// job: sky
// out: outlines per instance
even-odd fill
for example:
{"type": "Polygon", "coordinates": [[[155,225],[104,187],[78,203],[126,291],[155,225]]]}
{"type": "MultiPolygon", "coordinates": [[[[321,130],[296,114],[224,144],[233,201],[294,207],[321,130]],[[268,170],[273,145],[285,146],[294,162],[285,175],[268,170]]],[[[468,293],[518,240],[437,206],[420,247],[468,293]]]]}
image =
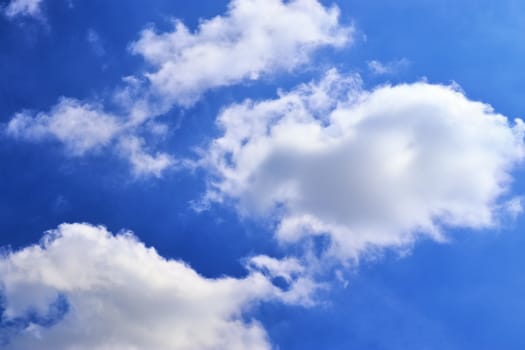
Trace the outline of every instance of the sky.
{"type": "Polygon", "coordinates": [[[520,1],[322,0],[149,0],[0,0],[0,349],[87,350],[329,349],[384,350],[524,349],[525,281],[521,267],[525,264],[522,205],[525,190],[524,145],[525,74],[524,3],[520,1]]]}

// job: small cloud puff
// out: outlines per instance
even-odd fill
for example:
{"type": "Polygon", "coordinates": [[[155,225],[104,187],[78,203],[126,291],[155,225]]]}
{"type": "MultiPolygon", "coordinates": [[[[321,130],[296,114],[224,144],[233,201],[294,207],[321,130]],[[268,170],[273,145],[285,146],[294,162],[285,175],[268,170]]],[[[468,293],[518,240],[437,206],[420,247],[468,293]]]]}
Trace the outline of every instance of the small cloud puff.
{"type": "MultiPolygon", "coordinates": [[[[133,53],[143,56],[146,61],[152,65],[153,70],[143,76],[124,77],[124,86],[116,89],[113,99],[122,111],[118,116],[107,111],[108,107],[89,102],[82,102],[72,98],[63,98],[47,113],[41,112],[34,115],[24,112],[16,114],[9,123],[8,133],[17,138],[37,142],[47,139],[55,139],[63,143],[70,154],[77,156],[109,146],[116,147],[117,153],[128,160],[135,174],[159,176],[176,162],[165,153],[146,154],[147,137],[139,135],[145,124],[166,113],[175,105],[187,107],[193,104],[207,91],[214,88],[229,86],[257,78],[262,75],[291,69],[308,62],[315,50],[327,46],[340,46],[352,40],[352,28],[343,26],[339,22],[339,10],[335,7],[327,8],[316,0],[232,0],[225,14],[202,22],[193,34],[182,22],[177,21],[173,31],[158,33],[150,28],[143,31],[139,39],[130,46],[133,53]]],[[[96,54],[102,56],[105,51],[98,33],[91,28],[86,35],[96,54]]],[[[18,0],[10,4],[14,9],[15,3],[27,4],[16,8],[37,11],[36,3],[28,0],[18,0]]]]}

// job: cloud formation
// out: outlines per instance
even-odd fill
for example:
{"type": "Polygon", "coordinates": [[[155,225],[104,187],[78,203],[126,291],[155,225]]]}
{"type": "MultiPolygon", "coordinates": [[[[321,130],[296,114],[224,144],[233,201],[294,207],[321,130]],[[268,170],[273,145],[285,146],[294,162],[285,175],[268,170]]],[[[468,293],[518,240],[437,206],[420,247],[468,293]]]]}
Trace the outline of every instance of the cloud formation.
{"type": "MultiPolygon", "coordinates": [[[[0,258],[0,284],[3,297],[3,322],[12,326],[3,345],[6,350],[46,349],[111,350],[134,349],[182,350],[205,349],[271,349],[265,331],[257,321],[245,316],[254,304],[267,300],[277,300],[287,303],[303,303],[306,293],[304,278],[293,277],[290,289],[283,291],[270,282],[271,274],[261,271],[256,267],[264,257],[252,262],[249,274],[243,278],[223,277],[214,279],[204,278],[183,262],[163,258],[152,248],[147,248],[129,232],[113,235],[103,227],[84,224],[62,224],[58,229],[48,232],[40,245],[31,246],[17,252],[6,254],[0,258]]],[[[290,265],[290,260],[285,260],[284,265],[290,265]]]]}
{"type": "Polygon", "coordinates": [[[48,112],[41,112],[33,114],[26,111],[18,113],[8,122],[6,130],[7,134],[16,139],[32,142],[42,142],[46,140],[56,140],[63,144],[67,153],[72,156],[78,157],[90,152],[96,152],[115,143],[116,154],[129,162],[135,176],[153,176],[160,177],[165,170],[175,165],[175,160],[167,154],[161,152],[151,153],[147,148],[143,139],[137,135],[137,126],[132,124],[123,117],[106,112],[101,105],[79,101],[75,99],[63,98],[48,112]]]}
{"type": "Polygon", "coordinates": [[[410,61],[405,58],[401,59],[384,63],[380,61],[376,60],[368,61],[367,63],[368,67],[372,74],[377,75],[392,75],[396,74],[405,69],[410,65],[410,61]]]}
{"type": "Polygon", "coordinates": [[[41,15],[41,8],[42,0],[12,0],[6,7],[4,11],[5,15],[9,18],[14,18],[18,16],[28,16],[35,17],[41,15]]]}
{"type": "MultiPolygon", "coordinates": [[[[361,89],[359,77],[342,75],[331,69],[319,83],[305,84],[272,100],[254,102],[250,100],[226,108],[218,118],[217,124],[224,134],[212,142],[202,162],[214,175],[209,184],[207,200],[220,202],[232,200],[240,213],[247,216],[277,218],[276,238],[282,242],[297,242],[312,236],[327,235],[331,242],[330,253],[343,259],[354,258],[372,250],[410,245],[421,235],[437,240],[445,239],[443,228],[456,227],[479,229],[497,225],[500,214],[510,206],[504,201],[512,179],[511,170],[522,160],[524,124],[519,118],[511,122],[504,116],[496,113],[489,105],[470,100],[453,86],[435,85],[422,82],[393,86],[387,85],[368,91],[361,89]]],[[[513,213],[519,211],[514,198],[511,205],[513,213]]]]}
{"type": "MultiPolygon", "coordinates": [[[[336,7],[326,8],[316,0],[232,0],[225,15],[202,21],[198,28],[192,33],[181,21],[176,21],[174,31],[159,34],[149,27],[142,32],[139,39],[130,45],[132,53],[143,56],[152,69],[144,75],[124,77],[125,85],[116,91],[111,102],[116,103],[121,111],[116,115],[97,103],[69,98],[63,98],[47,113],[17,113],[9,123],[8,130],[10,135],[35,142],[53,138],[64,144],[73,155],[80,156],[87,152],[109,146],[113,146],[128,159],[136,174],[160,176],[164,170],[176,163],[167,154],[155,155],[146,153],[144,137],[136,135],[146,121],[166,113],[175,105],[185,107],[192,105],[208,90],[237,84],[281,71],[293,69],[308,62],[316,49],[327,46],[341,46],[350,41],[352,29],[339,24],[339,12],[336,7]]],[[[92,33],[87,38],[96,43],[98,36],[92,33]]]]}
{"type": "Polygon", "coordinates": [[[106,113],[101,106],[82,102],[74,99],[62,98],[48,113],[40,112],[34,115],[27,112],[19,112],[8,122],[7,131],[13,137],[35,142],[54,138],[61,142],[72,155],[82,155],[89,151],[95,150],[109,144],[115,136],[123,130],[122,122],[116,116],[106,113]]]}
{"type": "Polygon", "coordinates": [[[262,76],[283,70],[290,70],[307,62],[315,49],[324,46],[342,47],[350,40],[352,29],[339,25],[339,11],[336,7],[326,8],[316,0],[296,0],[285,2],[281,0],[234,0],[229,4],[227,14],[201,22],[196,32],[191,32],[181,21],[176,21],[173,32],[157,33],[150,28],[143,31],[139,40],[132,44],[131,49],[133,53],[142,55],[156,70],[146,75],[150,82],[155,93],[164,97],[172,103],[184,106],[191,105],[207,90],[214,88],[236,84],[242,81],[258,79],[262,76]]]}

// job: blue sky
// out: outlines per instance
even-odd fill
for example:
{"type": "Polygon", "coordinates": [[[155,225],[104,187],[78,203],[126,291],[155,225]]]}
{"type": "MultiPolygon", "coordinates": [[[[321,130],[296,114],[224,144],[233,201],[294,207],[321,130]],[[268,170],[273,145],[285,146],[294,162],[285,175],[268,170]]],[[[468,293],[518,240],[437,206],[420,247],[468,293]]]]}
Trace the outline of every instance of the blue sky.
{"type": "Polygon", "coordinates": [[[523,349],[524,296],[521,200],[523,192],[523,127],[518,119],[525,107],[523,20],[525,5],[519,1],[279,1],[152,1],[0,0],[0,160],[0,247],[4,247],[0,265],[1,300],[0,347],[11,349],[419,349],[523,349]],[[187,31],[173,27],[175,18],[186,26],[187,31]],[[217,16],[222,22],[211,27],[208,20],[217,16]]]}

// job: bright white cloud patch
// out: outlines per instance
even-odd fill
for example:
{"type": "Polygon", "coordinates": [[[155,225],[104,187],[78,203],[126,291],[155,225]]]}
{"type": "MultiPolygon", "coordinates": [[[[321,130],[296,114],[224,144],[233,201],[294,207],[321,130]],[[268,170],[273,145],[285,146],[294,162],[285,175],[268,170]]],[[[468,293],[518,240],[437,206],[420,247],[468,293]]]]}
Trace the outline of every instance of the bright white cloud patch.
{"type": "Polygon", "coordinates": [[[390,75],[398,73],[404,69],[405,69],[410,65],[410,61],[406,58],[402,58],[402,59],[385,63],[375,60],[367,62],[368,67],[371,72],[376,75],[390,75]]]}
{"type": "MultiPolygon", "coordinates": [[[[144,78],[133,76],[124,78],[125,86],[116,90],[114,100],[122,109],[121,116],[106,112],[103,106],[64,97],[47,113],[38,113],[33,116],[27,113],[19,113],[13,117],[8,126],[8,133],[20,139],[35,141],[54,138],[62,142],[71,153],[77,156],[109,145],[116,146],[119,154],[129,160],[135,174],[159,176],[175,162],[165,153],[150,154],[145,151],[145,137],[137,136],[146,121],[165,113],[175,105],[187,106],[192,104],[207,90],[239,83],[244,80],[257,79],[260,75],[291,69],[307,62],[315,49],[324,46],[341,46],[350,40],[351,29],[341,26],[338,21],[338,8],[325,8],[316,0],[297,0],[284,2],[280,0],[234,0],[229,4],[228,13],[202,22],[193,34],[181,22],[177,22],[174,31],[160,34],[148,29],[142,32],[139,40],[131,45],[132,51],[143,56],[156,69],[144,78]]],[[[90,30],[87,38],[100,54],[100,39],[98,34],[90,30]]]]}
{"type": "Polygon", "coordinates": [[[370,249],[403,246],[412,243],[419,234],[442,240],[442,227],[484,228],[497,224],[498,216],[505,207],[504,198],[511,180],[510,170],[523,158],[523,122],[518,119],[513,122],[498,114],[488,105],[470,100],[453,87],[423,83],[383,86],[371,91],[362,91],[357,77],[342,77],[332,69],[319,84],[303,85],[288,93],[281,93],[277,99],[257,102],[250,101],[230,106],[218,117],[218,124],[225,134],[213,141],[203,162],[215,175],[207,195],[208,199],[218,201],[233,199],[241,214],[256,216],[274,215],[278,218],[277,238],[283,242],[294,242],[313,235],[327,234],[331,239],[331,253],[343,258],[356,257],[370,249]]]}
{"type": "Polygon", "coordinates": [[[118,118],[103,111],[102,107],[81,102],[77,100],[64,98],[47,113],[39,113],[33,116],[26,112],[22,112],[15,115],[8,124],[7,131],[11,136],[35,142],[47,139],[59,139],[73,155],[81,155],[86,152],[108,144],[123,128],[118,118]]]}
{"type": "Polygon", "coordinates": [[[235,84],[244,80],[257,79],[262,75],[268,74],[281,70],[290,70],[308,61],[313,51],[321,46],[342,46],[350,40],[351,29],[340,26],[338,19],[340,13],[336,7],[326,8],[316,0],[295,0],[284,2],[280,0],[232,0],[226,14],[202,22],[193,34],[183,23],[176,21],[174,32],[158,33],[151,29],[146,29],[139,40],[132,45],[132,51],[141,55],[158,70],[147,75],[155,92],[173,103],[181,105],[190,105],[208,89],[235,84]]]}
{"type": "Polygon", "coordinates": [[[254,269],[243,279],[223,277],[216,279],[204,278],[182,262],[161,258],[154,249],[146,247],[128,232],[113,236],[105,228],[81,224],[63,224],[58,229],[47,233],[43,243],[0,257],[0,282],[4,305],[4,321],[14,320],[19,327],[11,331],[5,350],[50,349],[105,350],[140,349],[176,350],[211,349],[270,349],[264,328],[254,320],[248,320],[242,315],[255,303],[266,300],[300,303],[304,293],[304,281],[298,293],[292,281],[292,288],[285,292],[271,284],[267,275],[254,269]],[[35,319],[55,318],[51,324],[41,325],[35,319]],[[29,312],[38,316],[25,321],[29,312]],[[66,300],[60,308],[56,298],[66,300]]]}
{"type": "Polygon", "coordinates": [[[13,18],[19,16],[36,16],[40,15],[41,7],[42,0],[12,0],[5,9],[5,13],[7,17],[13,18]]]}

